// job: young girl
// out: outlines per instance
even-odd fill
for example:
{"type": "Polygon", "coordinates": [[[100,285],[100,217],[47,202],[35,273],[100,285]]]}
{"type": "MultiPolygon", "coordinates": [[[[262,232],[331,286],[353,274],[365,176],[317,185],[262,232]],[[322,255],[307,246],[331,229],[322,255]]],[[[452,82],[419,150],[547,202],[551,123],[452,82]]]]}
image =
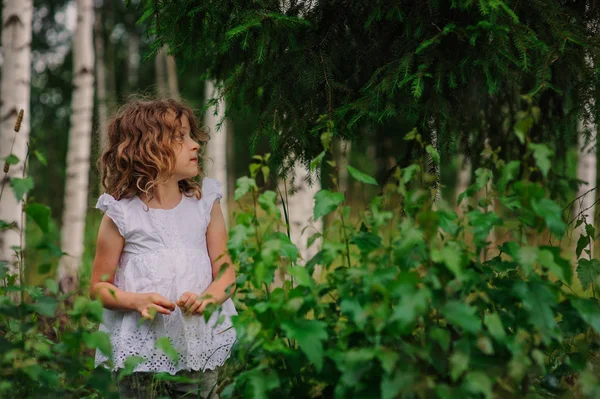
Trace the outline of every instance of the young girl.
{"type": "Polygon", "coordinates": [[[129,356],[140,356],[145,360],[136,366],[133,374],[118,383],[120,393],[125,397],[150,398],[154,373],[161,372],[180,375],[196,380],[188,383],[170,383],[165,386],[172,398],[194,391],[187,397],[197,397],[198,389],[203,398],[217,399],[215,392],[218,368],[228,357],[236,336],[230,318],[237,313],[230,297],[234,288],[235,274],[226,250],[227,232],[219,202],[222,196],[220,182],[205,177],[200,185],[193,179],[202,171],[198,164],[200,145],[208,140],[208,135],[200,129],[191,109],[173,100],[135,101],[125,105],[110,123],[107,146],[100,160],[102,183],[106,193],[100,196],[96,207],[105,213],[99,229],[96,254],[92,270],[90,296],[101,300],[105,308],[100,330],[109,333],[113,349],[112,363],[100,350],[96,354],[96,364],[111,367],[116,376],[129,356]],[[179,354],[174,362],[160,347],[164,347],[165,337],[179,354]],[[207,322],[202,314],[209,307],[217,308],[207,322]]]}

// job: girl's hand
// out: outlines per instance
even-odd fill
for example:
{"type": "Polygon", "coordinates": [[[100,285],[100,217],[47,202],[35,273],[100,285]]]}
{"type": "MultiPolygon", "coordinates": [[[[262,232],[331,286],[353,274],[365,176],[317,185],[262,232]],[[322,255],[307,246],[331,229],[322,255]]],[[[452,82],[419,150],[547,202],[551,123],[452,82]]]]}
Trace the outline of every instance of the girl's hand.
{"type": "Polygon", "coordinates": [[[197,294],[190,292],[185,292],[177,303],[177,304],[185,313],[192,314],[202,314],[207,306],[212,303],[216,303],[215,299],[208,297],[202,297],[197,294]]]}
{"type": "Polygon", "coordinates": [[[157,293],[151,292],[153,293],[146,293],[136,294],[135,301],[135,307],[144,319],[153,319],[155,314],[158,313],[170,315],[171,311],[175,310],[175,305],[172,301],[157,293]],[[151,310],[155,308],[155,311],[151,310]]]}

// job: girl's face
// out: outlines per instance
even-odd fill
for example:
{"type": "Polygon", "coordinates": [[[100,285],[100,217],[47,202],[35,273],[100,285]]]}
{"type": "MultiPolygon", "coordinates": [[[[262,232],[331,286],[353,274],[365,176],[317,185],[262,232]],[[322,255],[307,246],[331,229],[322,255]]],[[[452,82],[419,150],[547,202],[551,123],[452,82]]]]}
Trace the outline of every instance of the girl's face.
{"type": "Polygon", "coordinates": [[[198,156],[199,144],[190,136],[191,130],[189,120],[186,115],[181,115],[181,127],[177,133],[174,149],[176,155],[175,166],[173,172],[173,176],[177,181],[194,177],[199,173],[198,162],[198,156]]]}

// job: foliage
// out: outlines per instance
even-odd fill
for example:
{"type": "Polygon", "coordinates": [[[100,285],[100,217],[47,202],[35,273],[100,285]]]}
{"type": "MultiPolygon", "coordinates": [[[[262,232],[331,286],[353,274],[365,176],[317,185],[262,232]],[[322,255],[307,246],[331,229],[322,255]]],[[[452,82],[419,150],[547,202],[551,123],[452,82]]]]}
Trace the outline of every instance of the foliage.
{"type": "MultiPolygon", "coordinates": [[[[340,397],[373,398],[549,397],[578,395],[593,396],[600,392],[597,377],[600,309],[595,291],[600,273],[596,259],[580,259],[578,271],[584,289],[593,288],[592,297],[576,295],[572,289],[574,277],[570,261],[563,254],[559,245],[567,228],[557,204],[547,196],[544,183],[519,178],[520,162],[497,162],[498,175],[479,167],[475,183],[465,192],[463,204],[492,181],[493,192],[488,192],[473,206],[467,204],[461,217],[443,203],[433,204],[429,181],[420,163],[414,164],[397,172],[397,185],[391,193],[401,198],[401,208],[385,208],[391,197],[375,197],[358,221],[348,221],[349,210],[341,193],[324,189],[315,196],[315,219],[328,214],[333,221],[323,233],[323,244],[313,259],[299,259],[276,213],[268,211],[276,204],[261,207],[268,213],[260,217],[254,207],[237,213],[228,248],[239,268],[236,296],[244,299],[235,325],[238,335],[232,381],[221,397],[340,397]],[[508,237],[497,237],[498,249],[490,244],[490,233],[497,227],[507,227],[508,237]],[[548,232],[549,243],[537,246],[529,243],[529,236],[548,232]],[[281,272],[289,276],[283,283],[276,283],[274,277],[281,272]],[[494,198],[500,206],[494,211],[487,206],[494,198]]],[[[240,181],[248,196],[261,197],[259,187],[240,181]]],[[[545,153],[548,147],[533,142],[527,151],[545,153]]],[[[588,248],[596,233],[590,228],[581,247],[588,248]]],[[[532,157],[539,162],[530,168],[538,171],[546,166],[544,157],[532,157]]],[[[419,134],[412,132],[406,139],[419,140],[419,134]]],[[[250,179],[255,177],[259,168],[254,166],[250,179]]]]}
{"type": "MultiPolygon", "coordinates": [[[[599,284],[600,268],[589,252],[597,232],[588,224],[577,248],[577,275],[585,292],[582,296],[573,291],[576,275],[559,245],[569,227],[555,201],[548,196],[544,180],[534,182],[528,177],[544,168],[551,155],[542,143],[528,143],[528,152],[541,154],[521,174],[522,162],[493,158],[495,169],[477,168],[475,181],[461,196],[463,212],[460,217],[443,202],[433,203],[433,181],[423,160],[396,171],[394,182],[383,195],[373,198],[358,220],[352,220],[343,194],[333,189],[324,189],[315,196],[313,219],[324,218],[329,222],[325,230],[307,238],[309,245],[316,245],[315,237],[322,236],[318,253],[310,259],[303,259],[287,234],[275,192],[261,189],[256,179],[270,180],[269,157],[256,156],[249,175],[239,179],[235,197],[241,204],[227,246],[237,267],[236,298],[239,315],[233,319],[238,336],[229,364],[221,397],[347,397],[366,398],[551,397],[576,394],[592,397],[600,394],[598,371],[598,334],[600,330],[600,309],[596,292],[599,284]],[[491,244],[490,233],[506,227],[508,235],[491,244]],[[541,245],[531,241],[531,236],[547,236],[549,241],[541,245]],[[281,273],[287,277],[279,284],[274,278],[281,273]]],[[[56,282],[49,278],[43,286],[15,285],[4,264],[0,276],[4,283],[0,289],[1,396],[26,397],[116,397],[112,376],[106,369],[93,367],[93,349],[111,353],[107,335],[96,330],[103,309],[100,303],[81,296],[71,300],[59,295],[56,282]],[[13,302],[15,292],[22,298],[13,302]]],[[[43,205],[29,202],[24,210],[43,232],[50,228],[50,213],[43,205]]],[[[324,157],[331,151],[332,123],[322,134],[324,157]]],[[[351,177],[368,185],[372,178],[352,167],[351,177]]],[[[405,136],[418,146],[426,144],[417,130],[405,136]]],[[[169,341],[159,340],[156,344],[176,359],[169,341]]],[[[137,360],[132,359],[120,378],[132,371],[137,360]]]]}
{"type": "MultiPolygon", "coordinates": [[[[492,148],[501,148],[503,159],[519,159],[526,150],[509,132],[526,106],[520,95],[525,92],[541,108],[540,122],[531,133],[537,142],[556,143],[572,142],[579,118],[595,119],[597,108],[593,101],[597,94],[598,25],[600,9],[586,0],[566,1],[537,0],[531,1],[502,0],[404,1],[234,1],[199,2],[192,0],[169,2],[147,0],[138,4],[143,22],[148,23],[155,48],[167,42],[173,53],[221,84],[229,109],[255,107],[259,118],[256,134],[268,137],[271,145],[272,163],[278,166],[291,154],[308,164],[320,150],[318,133],[323,127],[318,118],[324,114],[335,123],[337,136],[352,140],[367,133],[362,127],[378,127],[387,121],[407,119],[422,132],[425,140],[438,145],[444,159],[457,137],[463,153],[478,158],[488,140],[492,148]]],[[[408,157],[398,160],[405,168],[420,149],[409,144],[408,157]]],[[[563,159],[566,154],[564,146],[556,145],[557,156],[563,159]]]]}

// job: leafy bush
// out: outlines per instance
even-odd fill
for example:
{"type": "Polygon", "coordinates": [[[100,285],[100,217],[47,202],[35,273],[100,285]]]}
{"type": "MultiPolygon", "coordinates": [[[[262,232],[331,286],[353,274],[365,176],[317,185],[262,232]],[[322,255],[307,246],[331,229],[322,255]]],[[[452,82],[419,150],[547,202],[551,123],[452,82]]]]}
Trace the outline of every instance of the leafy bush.
{"type": "MultiPolygon", "coordinates": [[[[450,398],[599,396],[598,363],[599,304],[596,295],[600,265],[589,253],[597,232],[588,224],[577,245],[578,277],[584,292],[578,295],[571,261],[563,256],[560,243],[569,227],[562,218],[562,208],[547,195],[544,181],[552,156],[545,145],[523,141],[534,166],[518,161],[504,162],[493,157],[489,168],[477,168],[475,182],[460,196],[466,210],[460,216],[443,202],[435,202],[425,159],[399,171],[383,196],[375,197],[357,220],[352,221],[342,193],[325,189],[316,194],[313,219],[328,218],[328,228],[308,238],[308,245],[320,245],[316,256],[303,260],[288,235],[274,191],[262,190],[256,184],[258,173],[269,179],[268,157],[258,157],[248,176],[238,180],[234,198],[241,202],[227,246],[238,269],[236,300],[240,315],[233,320],[239,337],[227,368],[221,397],[450,398]],[[547,245],[531,245],[531,236],[548,237],[547,245]],[[491,242],[492,232],[506,231],[506,237],[495,236],[497,247],[491,242]],[[529,176],[534,170],[544,178],[533,181],[529,176]],[[274,281],[277,272],[288,277],[281,282],[274,281]]],[[[2,264],[0,296],[0,397],[117,397],[110,373],[102,368],[93,369],[93,349],[111,352],[107,336],[95,329],[101,318],[102,304],[79,296],[72,305],[59,294],[55,280],[46,280],[45,287],[18,285],[2,264]],[[17,293],[21,301],[12,300],[17,293]]],[[[328,125],[322,137],[324,150],[310,166],[316,168],[329,154],[332,136],[328,125]]],[[[435,148],[425,146],[416,131],[405,137],[416,142],[434,163],[439,161],[435,148]]],[[[42,229],[48,225],[49,214],[39,207],[32,218],[42,229]]],[[[349,175],[367,185],[375,180],[351,166],[349,175]]],[[[50,251],[41,265],[54,263],[60,251],[50,251]]]]}
{"type": "MultiPolygon", "coordinates": [[[[301,260],[282,223],[275,192],[258,190],[255,177],[262,169],[260,163],[252,167],[250,176],[238,180],[235,200],[249,195],[265,215],[260,217],[255,206],[237,213],[228,246],[238,270],[237,295],[243,307],[235,323],[239,339],[231,363],[237,368],[221,397],[274,397],[399,398],[530,397],[566,395],[600,396],[600,387],[594,363],[597,358],[600,317],[599,300],[578,295],[571,288],[574,278],[572,266],[556,243],[567,231],[560,206],[547,196],[543,179],[535,182],[528,178],[531,169],[546,175],[551,154],[543,144],[527,143],[528,157],[537,163],[529,167],[517,161],[506,163],[496,159],[491,169],[477,168],[475,182],[460,198],[472,202],[461,217],[443,203],[433,203],[425,161],[396,172],[396,185],[384,196],[373,199],[359,221],[351,221],[342,193],[324,189],[315,195],[314,220],[328,216],[332,221],[322,235],[322,246],[312,259],[301,260]],[[488,238],[495,227],[507,229],[507,236],[495,252],[488,238]],[[528,245],[527,236],[546,233],[550,240],[546,245],[528,245]],[[274,275],[283,270],[289,279],[275,285],[274,275]],[[324,279],[312,278],[322,268],[324,279]],[[484,197],[474,198],[478,192],[489,190],[484,197]],[[497,204],[496,211],[490,206],[493,198],[497,204]],[[396,197],[398,205],[389,207],[396,197]]],[[[600,270],[596,259],[580,259],[578,273],[584,288],[595,287],[600,270]]],[[[595,239],[594,226],[587,225],[587,234],[580,241],[578,254],[595,239]]],[[[350,175],[366,184],[373,179],[350,167],[350,175]]],[[[422,144],[420,136],[413,131],[406,138],[422,144]]],[[[327,131],[322,138],[328,151],[331,137],[327,131]]],[[[424,148],[436,162],[435,148],[424,148]]],[[[316,237],[308,238],[309,246],[316,237]]]]}

